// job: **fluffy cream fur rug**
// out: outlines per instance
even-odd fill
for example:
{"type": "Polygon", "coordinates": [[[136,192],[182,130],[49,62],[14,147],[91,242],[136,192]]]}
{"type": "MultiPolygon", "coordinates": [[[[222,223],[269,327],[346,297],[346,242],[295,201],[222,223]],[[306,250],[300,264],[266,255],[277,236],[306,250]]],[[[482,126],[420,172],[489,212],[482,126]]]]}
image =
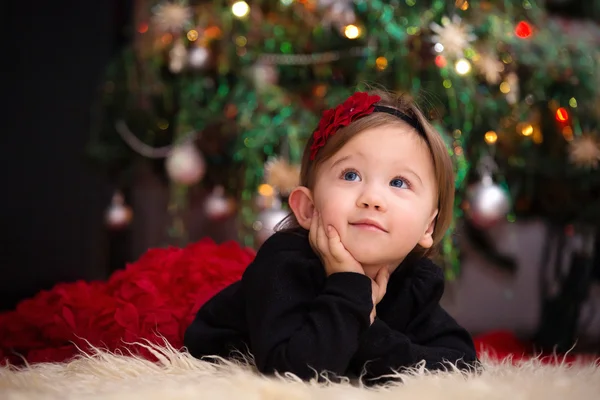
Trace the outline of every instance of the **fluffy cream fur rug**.
{"type": "Polygon", "coordinates": [[[113,399],[168,400],[227,399],[268,400],[291,399],[351,399],[358,400],[415,399],[422,400],[437,399],[454,400],[484,399],[488,400],[503,399],[519,400],[530,399],[559,400],[594,399],[600,398],[600,365],[545,365],[536,360],[519,363],[483,361],[485,371],[479,375],[466,376],[458,372],[430,373],[420,370],[402,376],[404,382],[377,388],[366,388],[350,383],[323,384],[301,382],[291,377],[266,377],[256,374],[251,366],[228,363],[215,364],[198,360],[167,345],[166,347],[151,347],[160,362],[155,363],[128,355],[112,354],[97,350],[91,354],[84,354],[69,363],[38,364],[22,368],[8,367],[0,369],[0,398],[4,400],[57,399],[113,399]]]}

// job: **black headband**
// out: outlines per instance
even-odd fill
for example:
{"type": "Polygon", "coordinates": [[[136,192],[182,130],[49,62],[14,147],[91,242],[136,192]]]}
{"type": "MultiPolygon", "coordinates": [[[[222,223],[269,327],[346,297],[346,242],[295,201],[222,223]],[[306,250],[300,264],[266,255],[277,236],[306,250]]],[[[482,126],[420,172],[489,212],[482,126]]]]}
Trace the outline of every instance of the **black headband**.
{"type": "Polygon", "coordinates": [[[416,130],[424,139],[428,138],[422,125],[416,118],[409,116],[397,109],[383,106],[375,105],[373,112],[381,112],[389,114],[395,116],[408,124],[416,130]]]}

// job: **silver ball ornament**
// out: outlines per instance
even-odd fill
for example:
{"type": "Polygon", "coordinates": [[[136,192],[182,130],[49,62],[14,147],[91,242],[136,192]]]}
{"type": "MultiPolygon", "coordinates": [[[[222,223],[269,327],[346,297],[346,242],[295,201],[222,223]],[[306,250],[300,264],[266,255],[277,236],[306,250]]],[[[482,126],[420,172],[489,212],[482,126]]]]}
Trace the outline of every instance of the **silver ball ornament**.
{"type": "Polygon", "coordinates": [[[473,224],[478,227],[483,229],[492,227],[505,218],[511,207],[511,203],[509,195],[502,187],[494,183],[490,175],[484,175],[481,181],[470,186],[467,190],[467,200],[466,215],[473,224]]]}
{"type": "Polygon", "coordinates": [[[203,157],[192,143],[184,143],[175,147],[168,156],[166,162],[165,166],[170,179],[177,183],[185,185],[192,185],[197,183],[205,176],[206,166],[203,157]]]}
{"type": "Polygon", "coordinates": [[[195,47],[189,51],[188,56],[188,63],[191,67],[200,69],[206,67],[210,58],[210,53],[208,49],[204,47],[195,47]]]}
{"type": "Polygon", "coordinates": [[[275,85],[278,83],[279,77],[277,67],[271,64],[266,63],[262,62],[257,62],[251,69],[251,78],[253,83],[258,90],[263,90],[267,88],[275,85]]]}
{"type": "Polygon", "coordinates": [[[222,186],[217,186],[207,198],[205,202],[205,209],[206,213],[211,220],[216,220],[228,217],[234,212],[235,208],[234,204],[233,199],[226,197],[224,189],[222,186]]]}
{"type": "Polygon", "coordinates": [[[253,229],[256,231],[255,238],[258,246],[262,245],[270,236],[274,234],[274,230],[275,226],[285,218],[289,213],[280,208],[269,208],[260,212],[256,220],[253,225],[253,229]]]}
{"type": "Polygon", "coordinates": [[[117,191],[112,198],[111,204],[105,213],[105,222],[108,227],[113,230],[119,230],[124,228],[128,226],[132,219],[132,212],[131,208],[125,202],[124,196],[119,192],[117,191]]]}

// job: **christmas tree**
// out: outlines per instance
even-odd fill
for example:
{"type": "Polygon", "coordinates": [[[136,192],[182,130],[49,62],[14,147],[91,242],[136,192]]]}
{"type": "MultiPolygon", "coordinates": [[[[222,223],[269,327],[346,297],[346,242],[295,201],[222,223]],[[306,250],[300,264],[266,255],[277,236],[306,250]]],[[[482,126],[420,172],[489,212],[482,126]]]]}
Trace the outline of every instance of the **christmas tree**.
{"type": "MultiPolygon", "coordinates": [[[[257,235],[283,215],[277,206],[297,180],[298,164],[305,141],[317,124],[321,111],[338,103],[354,91],[373,85],[411,94],[443,134],[456,167],[456,215],[459,221],[464,213],[475,226],[483,229],[503,219],[537,216],[561,224],[583,221],[600,226],[600,176],[597,168],[600,161],[600,30],[596,24],[582,20],[574,23],[549,15],[543,3],[532,0],[479,1],[411,0],[337,0],[189,1],[138,1],[129,44],[111,66],[102,89],[101,115],[90,146],[90,155],[103,163],[121,186],[133,162],[141,156],[153,160],[169,179],[172,196],[171,211],[175,214],[185,206],[186,189],[195,184],[216,188],[213,210],[228,212],[228,198],[237,199],[241,241],[248,245],[257,245],[257,235]]],[[[457,250],[451,230],[444,241],[442,256],[450,279],[458,271],[457,250]]],[[[600,16],[600,2],[588,2],[587,13],[600,16]]],[[[173,235],[184,234],[175,228],[173,235]]]]}

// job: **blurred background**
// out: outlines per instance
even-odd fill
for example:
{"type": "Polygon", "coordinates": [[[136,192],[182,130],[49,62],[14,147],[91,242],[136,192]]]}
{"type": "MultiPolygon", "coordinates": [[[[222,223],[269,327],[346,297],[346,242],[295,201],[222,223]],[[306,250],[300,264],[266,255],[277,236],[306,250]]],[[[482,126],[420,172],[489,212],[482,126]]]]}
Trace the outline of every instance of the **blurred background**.
{"type": "Polygon", "coordinates": [[[443,305],[474,334],[505,328],[543,348],[569,349],[575,342],[582,351],[599,350],[600,317],[600,1],[594,0],[447,0],[344,0],[180,1],[130,0],[30,2],[6,1],[2,7],[7,32],[4,36],[4,120],[1,144],[2,203],[0,207],[0,310],[10,310],[20,301],[60,282],[104,279],[154,246],[182,246],[208,236],[218,242],[233,240],[257,249],[286,212],[286,194],[296,185],[302,149],[322,110],[340,102],[353,91],[376,85],[412,94],[443,135],[454,162],[457,179],[456,221],[445,238],[438,262],[445,268],[448,283],[443,305]]]}

